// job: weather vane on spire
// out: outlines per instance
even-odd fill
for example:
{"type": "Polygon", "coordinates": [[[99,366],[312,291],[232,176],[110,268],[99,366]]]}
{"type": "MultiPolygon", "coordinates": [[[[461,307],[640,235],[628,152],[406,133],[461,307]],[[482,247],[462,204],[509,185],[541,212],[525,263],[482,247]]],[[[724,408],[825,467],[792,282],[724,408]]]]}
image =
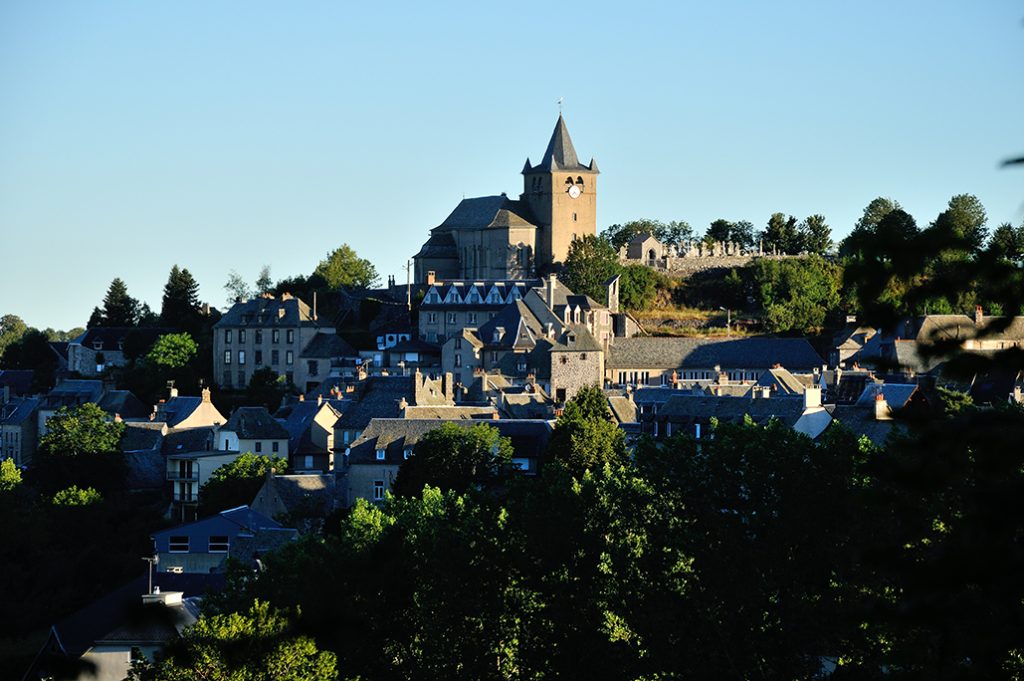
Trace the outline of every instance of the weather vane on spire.
{"type": "Polygon", "coordinates": [[[562,110],[564,99],[564,97],[559,97],[557,101],[557,103],[559,108],[559,112],[560,116],[562,114],[562,110]]]}

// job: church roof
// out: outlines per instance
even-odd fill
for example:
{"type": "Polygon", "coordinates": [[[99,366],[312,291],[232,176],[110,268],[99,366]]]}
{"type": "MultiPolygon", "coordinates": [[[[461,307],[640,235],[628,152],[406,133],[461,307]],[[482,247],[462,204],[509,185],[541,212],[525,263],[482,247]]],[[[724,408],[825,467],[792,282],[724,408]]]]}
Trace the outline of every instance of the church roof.
{"type": "Polygon", "coordinates": [[[596,163],[592,160],[589,166],[580,163],[562,115],[560,114],[552,135],[540,164],[531,167],[528,160],[523,172],[538,171],[564,170],[598,172],[596,163]]]}
{"type": "Polygon", "coordinates": [[[468,229],[485,229],[491,227],[526,227],[535,226],[533,215],[525,202],[511,200],[504,194],[494,196],[489,196],[463,199],[454,210],[437,229],[445,231],[468,229]]]}

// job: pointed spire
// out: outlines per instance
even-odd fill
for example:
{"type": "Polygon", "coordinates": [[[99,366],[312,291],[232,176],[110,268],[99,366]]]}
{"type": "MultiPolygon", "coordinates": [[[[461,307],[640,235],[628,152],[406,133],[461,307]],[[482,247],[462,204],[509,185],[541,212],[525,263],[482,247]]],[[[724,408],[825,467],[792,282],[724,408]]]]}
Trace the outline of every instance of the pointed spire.
{"type": "Polygon", "coordinates": [[[545,160],[552,160],[557,163],[557,167],[568,168],[574,168],[580,165],[563,117],[560,113],[559,117],[545,153],[545,160]]]}
{"type": "Polygon", "coordinates": [[[525,175],[531,171],[532,167],[528,156],[525,163],[525,164],[521,173],[525,175]]]}
{"type": "Polygon", "coordinates": [[[596,161],[592,156],[589,166],[590,171],[594,173],[599,173],[600,171],[598,169],[596,161]]]}

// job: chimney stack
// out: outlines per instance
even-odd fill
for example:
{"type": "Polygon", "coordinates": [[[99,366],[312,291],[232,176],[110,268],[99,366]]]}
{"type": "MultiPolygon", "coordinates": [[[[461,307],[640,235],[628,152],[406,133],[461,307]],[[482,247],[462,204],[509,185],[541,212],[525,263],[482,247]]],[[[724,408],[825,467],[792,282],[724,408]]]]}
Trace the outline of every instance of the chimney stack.
{"type": "Polygon", "coordinates": [[[432,270],[428,271],[427,270],[425,283],[429,286],[434,285],[436,278],[436,272],[432,270]]]}
{"type": "Polygon", "coordinates": [[[549,308],[553,308],[554,304],[554,293],[557,286],[557,279],[556,275],[551,273],[546,281],[546,302],[549,308]]]}
{"type": "Polygon", "coordinates": [[[976,327],[982,327],[984,315],[982,305],[976,305],[974,319],[976,327]]]}
{"type": "Polygon", "coordinates": [[[878,393],[875,398],[875,418],[877,421],[888,420],[892,420],[892,417],[890,408],[882,393],[878,393]]]}
{"type": "Polygon", "coordinates": [[[820,387],[815,386],[806,388],[804,394],[804,405],[805,409],[817,408],[822,406],[822,396],[820,387]]]}

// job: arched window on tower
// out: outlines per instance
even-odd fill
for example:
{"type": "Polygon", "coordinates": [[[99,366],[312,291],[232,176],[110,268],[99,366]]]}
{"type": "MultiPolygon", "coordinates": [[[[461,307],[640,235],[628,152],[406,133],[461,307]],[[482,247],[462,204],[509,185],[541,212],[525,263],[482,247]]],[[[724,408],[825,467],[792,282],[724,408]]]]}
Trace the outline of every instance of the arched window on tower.
{"type": "Polygon", "coordinates": [[[571,177],[567,177],[565,181],[565,185],[570,185],[574,184],[572,177],[570,176],[571,177]]]}
{"type": "Polygon", "coordinates": [[[584,183],[582,176],[578,176],[575,183],[582,187],[584,183]]]}

